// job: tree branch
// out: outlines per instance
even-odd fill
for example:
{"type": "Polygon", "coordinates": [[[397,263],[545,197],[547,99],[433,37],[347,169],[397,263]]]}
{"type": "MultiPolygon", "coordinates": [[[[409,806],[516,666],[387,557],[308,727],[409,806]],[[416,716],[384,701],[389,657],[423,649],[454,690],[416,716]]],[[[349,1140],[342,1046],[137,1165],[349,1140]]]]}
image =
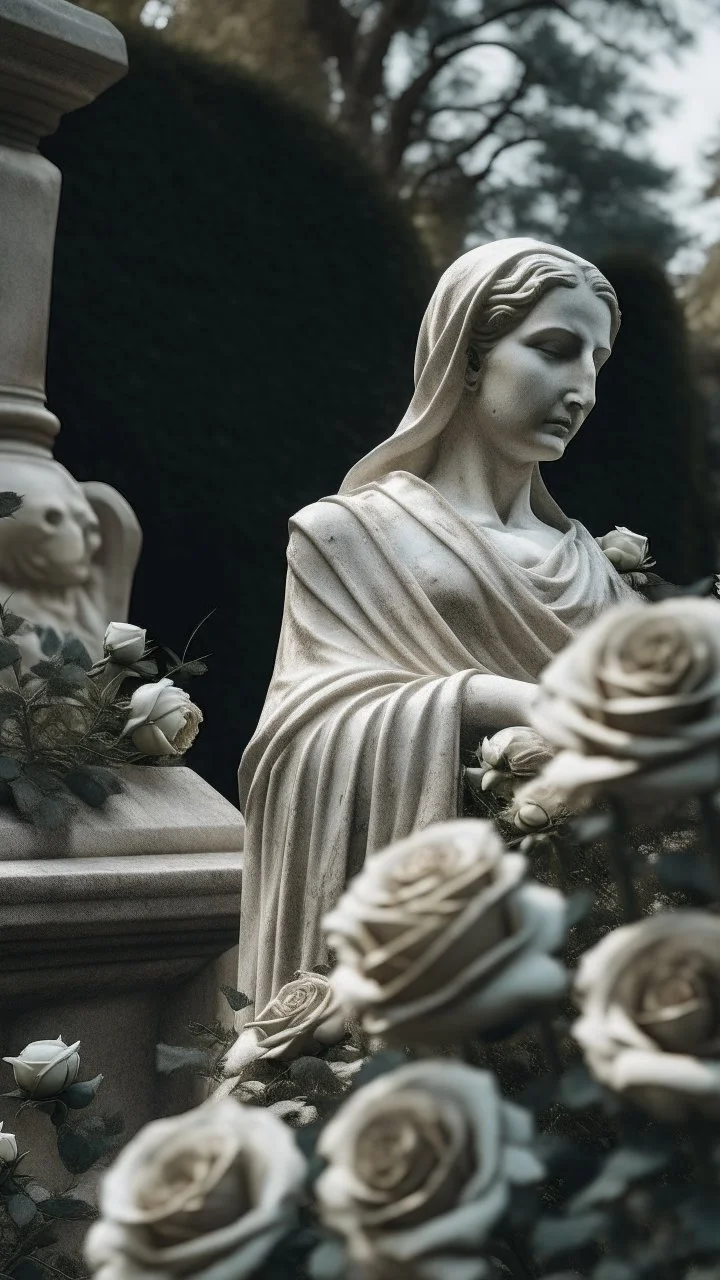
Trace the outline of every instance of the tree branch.
{"type": "Polygon", "coordinates": [[[495,47],[504,49],[515,56],[525,67],[523,83],[532,73],[532,63],[525,53],[506,41],[471,41],[445,54],[436,56],[403,91],[391,106],[387,133],[382,147],[381,158],[381,170],[387,179],[392,179],[397,173],[410,140],[414,115],[420,105],[425,94],[439,73],[452,61],[462,54],[476,48],[495,47]]]}
{"type": "MultiPolygon", "coordinates": [[[[453,146],[449,148],[445,156],[423,171],[412,189],[412,196],[416,195],[422,186],[432,177],[438,173],[453,167],[462,156],[473,150],[492,135],[501,122],[511,116],[519,120],[527,127],[527,121],[514,109],[529,88],[529,76],[526,72],[509,98],[505,100],[499,110],[489,117],[483,128],[475,132],[471,137],[460,140],[453,146]]],[[[508,147],[527,141],[527,136],[520,139],[506,140],[497,148],[489,163],[491,168],[495,157],[508,147]]]]}
{"type": "Polygon", "coordinates": [[[359,20],[350,13],[339,0],[306,0],[306,16],[308,28],[316,37],[322,54],[327,58],[334,58],[337,62],[339,73],[342,81],[351,74],[354,56],[359,20]]]}
{"type": "Polygon", "coordinates": [[[375,24],[366,35],[357,41],[354,71],[352,78],[354,91],[364,96],[375,96],[382,88],[385,59],[394,36],[404,27],[408,20],[411,6],[408,0],[384,0],[382,9],[375,24]]]}
{"type": "Polygon", "coordinates": [[[524,0],[524,2],[511,5],[504,10],[480,20],[475,20],[454,30],[438,36],[434,39],[429,48],[429,56],[432,58],[442,45],[452,40],[470,35],[486,26],[523,12],[539,11],[545,9],[552,9],[561,13],[565,16],[571,16],[562,0],[524,0]]]}
{"type": "Polygon", "coordinates": [[[477,186],[488,177],[496,161],[502,153],[507,151],[515,147],[534,141],[540,141],[539,137],[529,134],[526,137],[513,140],[506,140],[496,148],[485,166],[480,170],[470,172],[466,174],[468,181],[477,186]]]}

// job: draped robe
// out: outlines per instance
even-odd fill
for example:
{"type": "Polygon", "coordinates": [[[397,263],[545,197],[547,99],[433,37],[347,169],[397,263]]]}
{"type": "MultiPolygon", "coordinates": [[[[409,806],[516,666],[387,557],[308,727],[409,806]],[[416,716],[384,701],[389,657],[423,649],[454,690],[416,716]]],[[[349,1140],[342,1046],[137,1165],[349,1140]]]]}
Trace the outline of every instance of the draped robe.
{"type": "Polygon", "coordinates": [[[247,822],[238,979],[259,1010],[295,972],[325,959],[320,924],[368,853],[429,824],[458,815],[461,715],[465,685],[474,674],[493,674],[532,682],[575,633],[605,607],[633,596],[586,529],[562,514],[537,478],[538,494],[562,539],[530,569],[511,560],[483,528],[459,516],[438,492],[416,475],[397,469],[384,477],[308,506],[291,520],[284,618],[274,672],[259,726],[243,757],[239,773],[241,805],[247,822]]]}

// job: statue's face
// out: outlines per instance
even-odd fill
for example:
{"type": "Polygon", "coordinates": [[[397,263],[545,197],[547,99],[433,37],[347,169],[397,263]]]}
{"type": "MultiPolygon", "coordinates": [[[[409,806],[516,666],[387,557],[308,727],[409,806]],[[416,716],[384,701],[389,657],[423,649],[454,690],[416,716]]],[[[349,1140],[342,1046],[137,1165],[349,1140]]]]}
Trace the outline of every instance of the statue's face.
{"type": "Polygon", "coordinates": [[[597,373],[611,352],[611,315],[608,305],[582,280],[576,288],[557,287],[545,295],[518,327],[500,340],[485,358],[477,391],[465,393],[474,396],[474,416],[484,440],[499,454],[515,461],[551,461],[561,458],[568,443],[576,435],[594,405],[597,373]]]}

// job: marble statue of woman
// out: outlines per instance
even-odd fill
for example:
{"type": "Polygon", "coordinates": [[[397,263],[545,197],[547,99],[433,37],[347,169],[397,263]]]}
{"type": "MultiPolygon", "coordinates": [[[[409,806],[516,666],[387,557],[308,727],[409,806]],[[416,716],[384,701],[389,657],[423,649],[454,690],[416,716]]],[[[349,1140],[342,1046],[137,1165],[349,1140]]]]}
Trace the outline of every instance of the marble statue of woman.
{"type": "Polygon", "coordinates": [[[524,724],[542,667],[596,614],[632,594],[584,526],[562,513],[541,480],[538,463],[559,460],[594,406],[597,372],[609,356],[620,320],[614,289],[594,266],[565,250],[528,239],[509,239],[477,248],[459,258],[442,276],[422,322],[415,362],[415,394],[397,431],[351,468],[338,493],[306,507],[291,519],[286,598],[275,668],[260,722],[239,766],[240,797],[247,824],[240,940],[239,984],[260,1008],[298,971],[324,959],[319,923],[370,852],[459,811],[460,747],[507,726],[524,724]]]}

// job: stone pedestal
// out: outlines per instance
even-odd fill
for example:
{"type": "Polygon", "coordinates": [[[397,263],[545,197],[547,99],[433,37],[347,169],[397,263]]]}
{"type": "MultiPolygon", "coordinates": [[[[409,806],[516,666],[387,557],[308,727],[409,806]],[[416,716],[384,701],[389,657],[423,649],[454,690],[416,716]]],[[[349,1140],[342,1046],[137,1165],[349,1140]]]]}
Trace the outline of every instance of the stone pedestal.
{"type": "Polygon", "coordinates": [[[126,620],[133,575],[141,545],[140,525],[126,501],[110,486],[92,483],[80,486],[51,456],[59,422],[45,405],[45,368],[54,240],[61,182],[60,172],[36,151],[39,140],[55,131],[63,113],[87,104],[127,72],[124,38],[108,21],[62,0],[0,0],[0,337],[0,489],[22,493],[24,504],[16,518],[0,521],[0,602],[13,595],[13,609],[35,622],[78,634],[98,657],[107,620],[126,620]]]}
{"type": "MultiPolygon", "coordinates": [[[[95,1108],[123,1112],[128,1137],[151,1118],[190,1107],[201,1099],[204,1084],[191,1076],[158,1077],[154,1068],[156,1042],[192,1044],[187,1028],[189,1020],[232,1022],[232,1014],[220,992],[221,984],[235,985],[244,824],[240,813],[188,767],[147,768],[127,767],[125,794],[110,798],[104,811],[82,810],[65,837],[41,835],[8,809],[0,808],[0,1055],[17,1054],[29,1040],[52,1037],[81,1041],[81,1079],[103,1072],[106,1078],[95,1108]]],[[[0,1119],[32,1153],[27,1165],[54,1187],[67,1183],[46,1117],[26,1110],[15,1122],[13,1101],[0,1100],[0,1119]]],[[[0,1088],[13,1088],[11,1068],[0,1063],[0,1088]]]]}

